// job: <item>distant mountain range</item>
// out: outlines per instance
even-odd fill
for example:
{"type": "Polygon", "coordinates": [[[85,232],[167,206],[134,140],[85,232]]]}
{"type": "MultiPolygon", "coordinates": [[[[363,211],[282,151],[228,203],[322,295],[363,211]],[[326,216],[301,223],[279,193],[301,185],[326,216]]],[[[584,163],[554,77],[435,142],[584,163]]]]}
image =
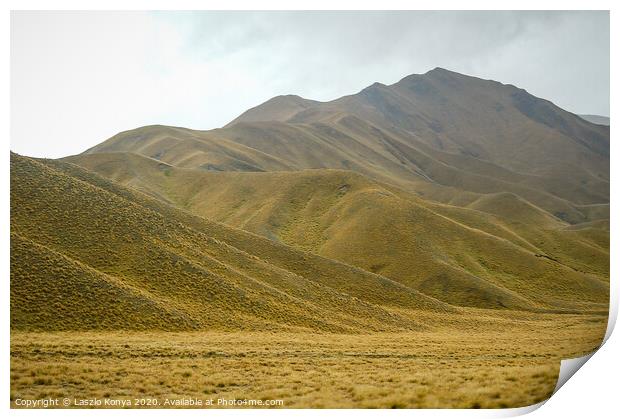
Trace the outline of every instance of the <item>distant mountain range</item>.
{"type": "Polygon", "coordinates": [[[324,103],[293,96],[279,96],[245,112],[223,128],[207,131],[165,126],[149,126],[122,132],[81,154],[58,160],[43,160],[11,155],[11,275],[12,327],[20,329],[190,329],[299,328],[328,331],[405,330],[428,327],[442,313],[458,313],[465,308],[577,313],[606,311],[609,291],[609,127],[572,114],[517,87],[436,68],[423,75],[411,75],[390,86],[376,83],[355,94],[324,103]],[[50,295],[41,291],[61,282],[65,291],[50,295]]]}

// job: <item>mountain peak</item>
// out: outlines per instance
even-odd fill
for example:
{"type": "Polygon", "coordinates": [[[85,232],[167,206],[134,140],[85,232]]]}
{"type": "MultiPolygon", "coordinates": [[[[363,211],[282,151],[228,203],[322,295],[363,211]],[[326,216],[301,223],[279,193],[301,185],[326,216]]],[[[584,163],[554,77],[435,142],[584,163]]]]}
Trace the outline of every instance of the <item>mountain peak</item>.
{"type": "Polygon", "coordinates": [[[279,95],[272,98],[255,107],[250,109],[225,126],[231,126],[239,122],[254,122],[278,120],[283,121],[289,119],[297,113],[310,107],[318,103],[318,102],[304,98],[299,95],[279,95]]]}
{"type": "Polygon", "coordinates": [[[422,74],[414,73],[406,76],[401,79],[397,84],[404,82],[428,83],[432,80],[439,81],[445,81],[457,78],[470,77],[463,74],[449,70],[440,67],[436,67],[422,74]]]}
{"type": "Polygon", "coordinates": [[[377,88],[386,87],[386,85],[382,83],[378,82],[375,82],[371,85],[367,87],[370,88],[377,88]]]}
{"type": "Polygon", "coordinates": [[[268,100],[267,102],[270,102],[280,100],[301,101],[305,101],[309,100],[298,95],[292,94],[287,94],[283,95],[278,95],[268,100]]]}
{"type": "Polygon", "coordinates": [[[441,67],[436,67],[431,70],[427,71],[428,72],[424,74],[426,75],[437,74],[445,73],[443,74],[459,74],[441,67]]]}
{"type": "Polygon", "coordinates": [[[427,72],[423,76],[432,78],[438,80],[445,80],[466,79],[477,79],[477,77],[472,76],[454,71],[439,67],[435,67],[435,68],[427,72]]]}
{"type": "Polygon", "coordinates": [[[388,87],[388,86],[382,83],[378,82],[375,82],[361,90],[360,93],[364,94],[388,87]]]}

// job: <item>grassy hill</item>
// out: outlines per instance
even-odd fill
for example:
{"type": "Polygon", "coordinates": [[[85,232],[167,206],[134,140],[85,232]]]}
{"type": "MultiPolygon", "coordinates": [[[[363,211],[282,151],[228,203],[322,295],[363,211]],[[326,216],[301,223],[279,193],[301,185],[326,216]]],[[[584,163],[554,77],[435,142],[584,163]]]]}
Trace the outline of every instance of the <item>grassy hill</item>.
{"type": "Polygon", "coordinates": [[[90,149],[85,153],[134,152],[177,167],[216,171],[262,172],[313,169],[338,169],[355,171],[375,180],[397,186],[410,192],[423,193],[426,198],[446,203],[454,203],[483,194],[512,193],[568,223],[576,224],[608,217],[609,189],[609,128],[590,123],[518,88],[438,69],[422,75],[412,75],[391,86],[375,84],[354,95],[323,103],[292,96],[279,96],[246,112],[222,129],[199,131],[173,127],[149,126],[121,133],[90,149]],[[601,211],[589,211],[592,205],[608,209],[601,211]]]}
{"type": "Polygon", "coordinates": [[[215,172],[176,168],[139,155],[124,153],[99,153],[72,157],[67,160],[201,216],[265,236],[270,239],[374,272],[451,304],[487,308],[546,309],[604,309],[608,285],[609,263],[608,232],[598,226],[583,227],[585,232],[597,231],[591,237],[567,229],[567,224],[515,195],[507,193],[482,196],[465,208],[429,202],[403,190],[373,181],[355,172],[336,170],[313,170],[263,173],[215,172]]]}
{"type": "MultiPolygon", "coordinates": [[[[18,260],[49,260],[57,271],[67,265],[63,281],[79,275],[83,284],[98,283],[120,314],[105,321],[123,327],[138,303],[149,309],[150,324],[180,328],[306,327],[315,330],[350,330],[423,327],[417,320],[402,313],[412,310],[452,311],[462,307],[540,311],[606,311],[609,283],[609,128],[590,123],[516,87],[435,68],[426,74],[409,76],[389,87],[376,83],[358,93],[326,103],[293,96],[278,96],[248,111],[222,129],[199,131],[176,127],[150,126],[123,132],[77,156],[51,161],[12,156],[12,233],[15,241],[14,278],[31,276],[18,260]]],[[[37,287],[24,282],[25,295],[37,287]]],[[[37,281],[53,281],[39,274],[37,281]]]]}
{"type": "MultiPolygon", "coordinates": [[[[609,127],[592,124],[575,115],[561,109],[546,100],[535,97],[516,87],[436,68],[422,75],[411,75],[390,86],[375,83],[356,94],[308,107],[289,119],[278,119],[276,114],[270,114],[263,121],[280,121],[295,125],[335,124],[353,130],[361,130],[364,123],[380,130],[410,147],[418,148],[424,145],[437,152],[448,152],[440,156],[459,168],[474,170],[476,174],[497,177],[497,166],[504,171],[503,180],[514,180],[514,173],[534,175],[529,182],[520,177],[518,183],[526,183],[576,203],[608,197],[609,165],[609,127]]],[[[233,122],[232,126],[251,121],[242,115],[233,122]]],[[[391,150],[395,156],[403,149],[399,143],[398,150],[391,150]]]]}
{"type": "Polygon", "coordinates": [[[138,192],[126,189],[73,165],[56,161],[37,160],[11,154],[11,323],[13,328],[23,330],[144,329],[218,329],[229,330],[287,328],[348,332],[366,330],[414,329],[424,327],[411,318],[392,312],[390,308],[436,312],[455,311],[452,307],[384,277],[290,248],[245,232],[207,221],[171,207],[138,192]]]}
{"type": "Polygon", "coordinates": [[[609,128],[589,123],[577,116],[559,108],[548,101],[535,97],[516,87],[436,68],[422,75],[413,74],[390,86],[375,83],[357,94],[344,97],[300,112],[288,121],[309,123],[330,118],[339,113],[346,112],[390,131],[407,134],[436,149],[475,157],[518,172],[551,175],[570,166],[581,167],[600,180],[608,180],[609,135],[609,128]]]}

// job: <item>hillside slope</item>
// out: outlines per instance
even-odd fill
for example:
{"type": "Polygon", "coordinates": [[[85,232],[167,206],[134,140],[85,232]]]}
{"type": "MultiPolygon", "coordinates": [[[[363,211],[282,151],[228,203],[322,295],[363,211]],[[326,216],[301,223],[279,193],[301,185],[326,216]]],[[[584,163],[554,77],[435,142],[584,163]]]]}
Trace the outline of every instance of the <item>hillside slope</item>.
{"type": "Polygon", "coordinates": [[[423,310],[433,313],[455,311],[452,307],[384,277],[290,248],[252,234],[207,221],[166,205],[159,201],[106,180],[74,165],[57,161],[37,160],[11,154],[11,323],[13,328],[23,330],[145,329],[222,329],[226,330],[292,328],[345,332],[369,330],[417,329],[424,326],[412,318],[393,312],[392,308],[408,311],[423,310]]]}
{"type": "Polygon", "coordinates": [[[351,171],[329,170],[260,173],[216,172],[176,168],[139,155],[124,153],[100,153],[72,157],[67,160],[201,216],[256,233],[277,241],[380,274],[451,304],[487,308],[602,309],[597,303],[605,301],[609,268],[608,232],[597,227],[585,228],[581,233],[597,231],[592,237],[564,229],[568,225],[512,194],[485,195],[464,208],[429,202],[400,189],[378,183],[351,171]]]}

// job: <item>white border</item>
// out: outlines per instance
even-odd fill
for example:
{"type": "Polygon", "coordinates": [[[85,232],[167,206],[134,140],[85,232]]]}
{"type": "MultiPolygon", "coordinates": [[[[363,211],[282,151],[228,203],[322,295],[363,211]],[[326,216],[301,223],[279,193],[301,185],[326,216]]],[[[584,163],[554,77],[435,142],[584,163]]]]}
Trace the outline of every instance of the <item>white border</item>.
{"type": "MultiPolygon", "coordinates": [[[[297,1],[269,0],[260,2],[247,0],[211,1],[187,0],[172,1],[152,0],[114,0],[85,2],[76,0],[44,1],[27,1],[8,1],[2,15],[3,29],[2,56],[4,60],[2,91],[2,125],[6,146],[3,161],[6,165],[0,174],[3,202],[2,209],[2,271],[3,287],[0,296],[0,308],[2,315],[2,381],[0,394],[9,394],[9,227],[10,218],[8,201],[9,189],[8,150],[9,146],[10,74],[9,58],[10,40],[10,10],[213,10],[281,10],[337,10],[353,8],[360,10],[404,9],[425,10],[463,10],[465,5],[469,10],[611,10],[611,99],[612,139],[616,139],[613,124],[616,120],[615,106],[618,89],[613,75],[618,73],[616,45],[618,20],[613,1],[597,0],[582,1],[568,0],[563,1],[537,0],[506,1],[472,0],[468,1],[448,0],[425,1],[383,0],[379,2],[360,0],[353,2],[334,0],[297,1]]],[[[605,417],[616,410],[617,384],[619,342],[615,336],[609,337],[615,323],[618,310],[617,299],[618,245],[615,217],[611,218],[611,295],[610,320],[606,344],[592,358],[583,369],[541,408],[532,413],[532,417],[605,417]]],[[[114,415],[149,418],[174,416],[203,417],[288,417],[292,414],[301,418],[314,417],[318,415],[332,417],[374,417],[379,413],[371,410],[298,410],[294,412],[283,410],[207,410],[146,411],[142,410],[120,411],[98,410],[86,412],[82,411],[34,410],[8,410],[9,402],[5,399],[2,410],[9,417],[39,417],[82,418],[85,414],[98,418],[114,415]]],[[[533,408],[519,409],[487,410],[412,410],[380,411],[381,415],[428,417],[503,417],[526,413],[533,408]]],[[[618,194],[617,177],[617,166],[611,164],[611,209],[615,208],[618,194]]],[[[619,162],[617,149],[612,140],[611,155],[612,164],[619,162]]]]}

